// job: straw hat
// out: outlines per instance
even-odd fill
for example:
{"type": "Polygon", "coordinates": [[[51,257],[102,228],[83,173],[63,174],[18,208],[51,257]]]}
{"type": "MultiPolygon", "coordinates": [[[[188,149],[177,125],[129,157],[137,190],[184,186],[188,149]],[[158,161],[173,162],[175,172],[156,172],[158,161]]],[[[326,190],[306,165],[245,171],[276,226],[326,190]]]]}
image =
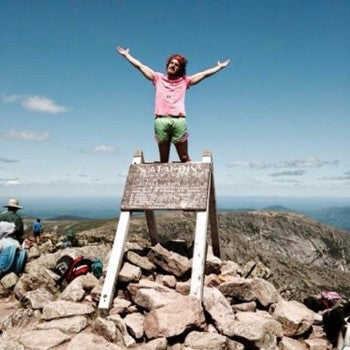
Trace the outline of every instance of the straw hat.
{"type": "Polygon", "coordinates": [[[9,199],[6,205],[3,206],[6,207],[11,207],[19,209],[23,209],[22,208],[19,204],[18,200],[16,199],[9,199]]]}

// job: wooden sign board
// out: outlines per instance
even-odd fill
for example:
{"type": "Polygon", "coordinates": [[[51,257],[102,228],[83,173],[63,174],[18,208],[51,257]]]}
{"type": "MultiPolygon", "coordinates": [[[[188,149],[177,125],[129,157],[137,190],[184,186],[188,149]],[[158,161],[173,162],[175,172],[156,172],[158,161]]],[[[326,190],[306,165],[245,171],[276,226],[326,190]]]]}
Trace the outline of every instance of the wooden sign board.
{"type": "Polygon", "coordinates": [[[199,210],[207,210],[208,193],[211,173],[211,164],[207,163],[146,163],[142,164],[133,164],[130,166],[123,197],[121,205],[121,210],[131,211],[136,210],[199,210]]]}

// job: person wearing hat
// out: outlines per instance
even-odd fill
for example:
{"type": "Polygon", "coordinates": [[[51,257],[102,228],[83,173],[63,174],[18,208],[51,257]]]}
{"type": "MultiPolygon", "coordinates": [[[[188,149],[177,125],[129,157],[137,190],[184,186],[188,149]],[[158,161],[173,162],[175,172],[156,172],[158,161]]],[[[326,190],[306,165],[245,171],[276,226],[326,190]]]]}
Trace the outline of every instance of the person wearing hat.
{"type": "Polygon", "coordinates": [[[17,199],[9,199],[7,203],[7,204],[3,206],[8,209],[7,210],[0,214],[0,221],[10,222],[15,224],[15,227],[14,238],[18,240],[21,245],[23,241],[24,228],[23,230],[23,221],[21,217],[17,213],[18,210],[23,208],[19,205],[19,203],[17,199]]]}
{"type": "Polygon", "coordinates": [[[197,84],[207,77],[211,76],[227,66],[231,60],[226,60],[222,62],[218,61],[216,66],[198,73],[191,76],[186,76],[186,71],[187,59],[182,55],[178,54],[174,54],[169,57],[166,63],[166,74],[162,74],[154,71],[136,59],[129,53],[129,49],[125,49],[121,47],[116,47],[117,52],[125,58],[149,80],[152,81],[155,88],[155,123],[154,127],[155,133],[155,139],[158,144],[159,153],[161,162],[165,163],[169,162],[170,144],[174,144],[181,162],[187,162],[191,160],[188,154],[188,139],[189,135],[187,131],[185,104],[185,98],[186,90],[191,86],[197,84]]]}

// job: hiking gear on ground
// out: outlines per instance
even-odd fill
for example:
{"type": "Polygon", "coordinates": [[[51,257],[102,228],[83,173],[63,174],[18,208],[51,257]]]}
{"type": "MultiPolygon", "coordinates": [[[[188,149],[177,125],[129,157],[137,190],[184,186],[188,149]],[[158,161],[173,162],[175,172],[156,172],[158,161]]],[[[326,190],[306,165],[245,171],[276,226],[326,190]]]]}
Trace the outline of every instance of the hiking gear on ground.
{"type": "Polygon", "coordinates": [[[330,308],[336,304],[336,303],[342,299],[340,295],[336,292],[332,291],[323,291],[321,294],[321,301],[324,306],[326,309],[330,308]]]}
{"type": "Polygon", "coordinates": [[[11,237],[5,237],[0,240],[0,250],[3,249],[4,249],[9,246],[15,246],[19,248],[20,247],[21,247],[20,243],[15,239],[11,237]]]}
{"type": "Polygon", "coordinates": [[[15,232],[15,227],[16,229],[15,223],[11,222],[4,221],[0,221],[0,239],[10,236],[15,232]]]}
{"type": "Polygon", "coordinates": [[[88,258],[84,258],[80,256],[76,258],[75,258],[68,271],[65,278],[67,281],[69,283],[78,276],[86,274],[91,271],[92,260],[88,258]]]}
{"type": "Polygon", "coordinates": [[[27,251],[23,249],[19,248],[18,248],[16,256],[15,263],[14,272],[18,275],[24,272],[24,269],[28,258],[27,251]]]}
{"type": "Polygon", "coordinates": [[[56,274],[60,276],[59,282],[60,281],[64,280],[68,271],[74,260],[71,256],[67,255],[63,255],[56,263],[56,264],[53,270],[56,274]]]}
{"type": "Polygon", "coordinates": [[[66,247],[70,247],[77,246],[78,243],[76,237],[75,238],[75,233],[73,229],[71,228],[69,229],[68,229],[66,233],[63,241],[63,245],[66,247]]]}
{"type": "Polygon", "coordinates": [[[92,260],[91,271],[96,278],[98,279],[102,276],[103,272],[103,264],[101,260],[97,258],[96,258],[92,260]]]}
{"type": "Polygon", "coordinates": [[[9,199],[6,205],[3,206],[6,207],[11,207],[21,209],[24,208],[19,205],[19,201],[16,199],[9,199]]]}
{"type": "Polygon", "coordinates": [[[27,254],[26,250],[21,249],[14,245],[10,245],[0,251],[0,275],[2,276],[7,274],[11,272],[15,272],[18,275],[23,272],[27,261],[27,254]]]}
{"type": "Polygon", "coordinates": [[[55,267],[53,271],[60,276],[58,283],[65,281],[69,283],[77,277],[81,275],[87,274],[88,272],[92,272],[96,278],[101,278],[103,271],[103,265],[101,260],[97,258],[91,259],[92,258],[87,258],[80,256],[74,259],[68,255],[63,255],[57,262],[55,267]]]}

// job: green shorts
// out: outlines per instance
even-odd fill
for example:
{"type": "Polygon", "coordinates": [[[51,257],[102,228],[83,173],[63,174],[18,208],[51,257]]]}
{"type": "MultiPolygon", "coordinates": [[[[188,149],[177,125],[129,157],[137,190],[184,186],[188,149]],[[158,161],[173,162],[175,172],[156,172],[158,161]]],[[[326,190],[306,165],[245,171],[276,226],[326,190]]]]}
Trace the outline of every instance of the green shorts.
{"type": "Polygon", "coordinates": [[[187,140],[189,136],[187,130],[186,118],[184,117],[157,116],[155,120],[155,126],[154,124],[155,134],[155,138],[158,143],[169,142],[175,143],[183,142],[187,140]]]}

